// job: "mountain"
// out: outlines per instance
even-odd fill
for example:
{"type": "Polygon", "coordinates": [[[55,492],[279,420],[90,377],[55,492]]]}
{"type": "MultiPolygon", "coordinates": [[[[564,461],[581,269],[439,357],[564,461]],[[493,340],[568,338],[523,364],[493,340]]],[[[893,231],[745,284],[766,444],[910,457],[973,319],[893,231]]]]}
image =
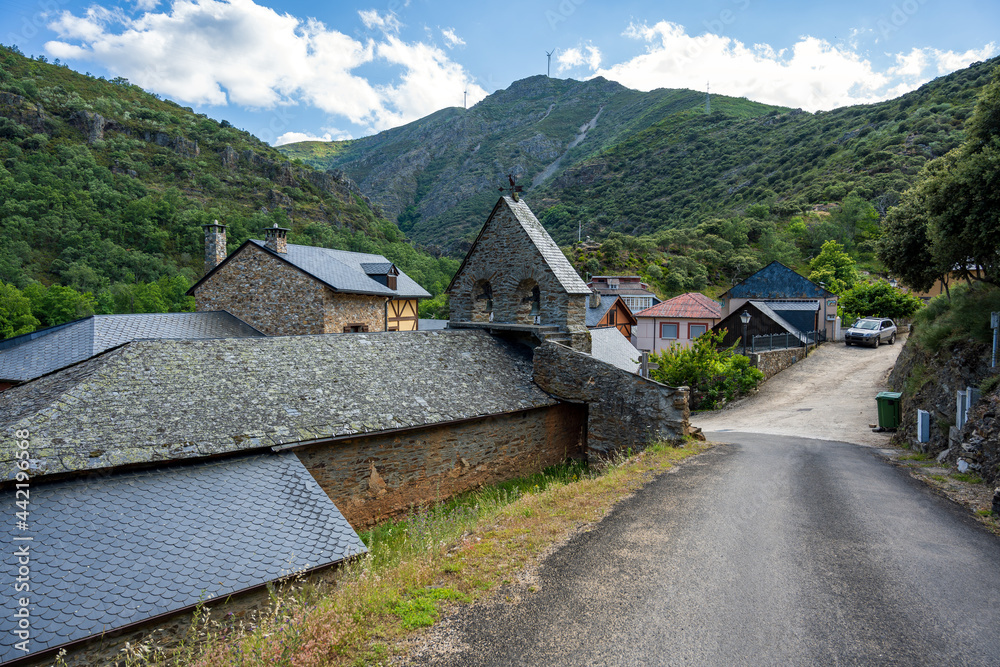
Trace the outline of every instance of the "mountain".
{"type": "MultiPolygon", "coordinates": [[[[202,224],[216,219],[227,224],[230,250],[274,223],[291,228],[291,242],[383,253],[432,291],[442,290],[456,262],[437,259],[409,245],[395,223],[388,221],[349,177],[296,164],[249,133],[146,92],[120,78],[109,81],[75,72],[60,64],[26,58],[16,48],[0,47],[0,280],[24,288],[37,281],[44,285],[57,284],[99,296],[109,294],[115,286],[150,282],[166,278],[189,282],[202,274],[204,257],[202,224]]],[[[111,300],[97,299],[99,307],[111,308],[111,300]]]]}
{"type": "Polygon", "coordinates": [[[612,230],[635,236],[673,228],[691,228],[706,218],[739,215],[756,203],[785,216],[843,200],[852,194],[874,203],[880,213],[896,202],[926,162],[958,145],[964,136],[963,122],[971,113],[978,92],[1000,60],[994,59],[937,79],[895,100],[814,113],[760,104],[743,99],[712,95],[710,113],[706,113],[704,93],[687,90],[634,91],[600,78],[582,82],[537,76],[519,81],[468,109],[446,109],[404,126],[361,139],[332,143],[312,142],[282,146],[279,151],[317,167],[343,170],[415,240],[459,254],[476,232],[508,172],[518,175],[530,204],[559,243],[567,244],[581,234],[604,239],[612,230]]]}

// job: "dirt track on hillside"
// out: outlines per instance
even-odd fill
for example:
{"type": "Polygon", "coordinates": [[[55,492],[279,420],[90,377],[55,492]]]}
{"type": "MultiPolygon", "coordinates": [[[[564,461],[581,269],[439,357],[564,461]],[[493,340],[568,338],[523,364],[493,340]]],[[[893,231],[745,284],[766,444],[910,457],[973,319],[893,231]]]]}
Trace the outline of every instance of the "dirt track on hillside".
{"type": "Polygon", "coordinates": [[[873,433],[869,425],[877,423],[876,393],[886,390],[885,383],[906,338],[900,336],[893,345],[883,345],[875,349],[847,346],[842,343],[827,343],[820,346],[805,359],[778,374],[762,385],[757,394],[733,403],[722,410],[692,414],[690,423],[706,431],[731,431],[788,435],[835,440],[874,446],[886,446],[891,435],[884,433],[873,433]]]}

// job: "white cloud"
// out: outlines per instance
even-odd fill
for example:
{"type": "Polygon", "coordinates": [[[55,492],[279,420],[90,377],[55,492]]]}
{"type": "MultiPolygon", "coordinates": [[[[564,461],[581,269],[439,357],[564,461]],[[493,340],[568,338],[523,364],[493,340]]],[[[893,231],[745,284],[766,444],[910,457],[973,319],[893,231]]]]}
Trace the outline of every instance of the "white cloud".
{"type": "Polygon", "coordinates": [[[562,73],[568,70],[585,64],[589,67],[591,71],[597,70],[600,66],[602,55],[598,47],[589,44],[582,47],[574,47],[563,51],[556,56],[556,61],[558,66],[557,72],[562,73]]]}
{"type": "Polygon", "coordinates": [[[369,29],[378,29],[385,33],[398,33],[402,25],[394,13],[390,12],[386,14],[379,14],[377,10],[372,9],[370,10],[360,10],[358,14],[365,26],[369,29]]]}
{"type": "Polygon", "coordinates": [[[702,89],[709,81],[713,92],[813,111],[889,99],[917,87],[929,78],[924,73],[929,62],[934,62],[942,73],[959,68],[996,50],[992,43],[980,50],[958,54],[916,49],[909,54],[895,56],[897,65],[885,72],[877,71],[870,62],[850,46],[837,46],[812,36],[803,36],[789,49],[776,50],[768,44],[747,45],[735,39],[709,33],[691,37],[679,24],[662,21],[655,24],[631,24],[623,35],[646,43],[646,52],[629,60],[595,72],[594,76],[603,76],[639,90],[649,90],[660,87],[702,89]]]}
{"type": "Polygon", "coordinates": [[[292,106],[304,103],[372,131],[408,122],[446,106],[460,106],[466,89],[472,104],[487,95],[461,66],[451,61],[445,52],[428,44],[403,42],[394,32],[400,24],[393,14],[359,12],[364,25],[382,30],[381,39],[356,39],[314,20],[305,20],[244,0],[175,0],[169,10],[133,18],[95,5],[80,17],[64,11],[48,25],[59,37],[44,46],[52,57],[97,61],[115,75],[124,76],[137,85],[189,104],[236,104],[250,108],[283,109],[283,118],[257,134],[268,141],[287,128],[292,106]],[[379,85],[353,72],[362,65],[381,66],[386,83],[379,85]]]}
{"type": "Polygon", "coordinates": [[[274,142],[275,147],[290,143],[308,141],[319,141],[323,142],[340,141],[352,138],[350,133],[333,128],[322,128],[325,130],[323,134],[319,136],[306,132],[291,131],[283,133],[274,142]]]}
{"type": "Polygon", "coordinates": [[[466,44],[465,40],[458,36],[453,28],[446,28],[441,30],[442,35],[445,41],[446,46],[451,49],[457,46],[465,46],[466,44]]]}
{"type": "Polygon", "coordinates": [[[147,11],[151,10],[155,8],[160,4],[160,0],[136,0],[135,5],[137,9],[147,11]]]}

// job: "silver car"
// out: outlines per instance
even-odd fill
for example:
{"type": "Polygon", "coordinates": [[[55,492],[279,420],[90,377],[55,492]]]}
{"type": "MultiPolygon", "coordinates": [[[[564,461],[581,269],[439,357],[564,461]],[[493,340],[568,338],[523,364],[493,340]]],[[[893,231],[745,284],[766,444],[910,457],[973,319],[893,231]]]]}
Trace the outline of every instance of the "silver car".
{"type": "Polygon", "coordinates": [[[877,318],[864,318],[856,321],[845,333],[845,344],[849,346],[855,344],[876,347],[883,342],[894,344],[897,327],[891,319],[877,318]]]}

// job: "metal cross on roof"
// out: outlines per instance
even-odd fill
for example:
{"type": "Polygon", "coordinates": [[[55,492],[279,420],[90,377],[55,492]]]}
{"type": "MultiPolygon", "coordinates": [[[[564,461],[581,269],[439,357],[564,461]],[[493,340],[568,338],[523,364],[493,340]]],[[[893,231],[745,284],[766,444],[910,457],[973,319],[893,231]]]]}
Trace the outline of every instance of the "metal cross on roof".
{"type": "Polygon", "coordinates": [[[515,202],[519,201],[519,193],[523,191],[523,186],[516,185],[514,175],[508,175],[509,187],[505,188],[502,186],[498,188],[501,193],[509,192],[512,198],[515,202]]]}

